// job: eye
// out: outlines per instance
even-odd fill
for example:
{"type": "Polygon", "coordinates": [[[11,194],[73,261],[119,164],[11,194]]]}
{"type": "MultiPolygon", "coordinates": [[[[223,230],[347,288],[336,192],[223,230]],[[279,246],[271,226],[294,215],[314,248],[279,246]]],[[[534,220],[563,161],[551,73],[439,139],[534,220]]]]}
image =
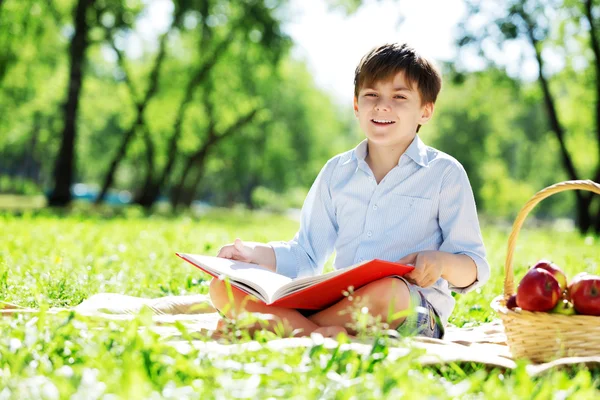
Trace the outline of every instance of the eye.
{"type": "Polygon", "coordinates": [[[402,95],[396,95],[395,98],[400,99],[406,99],[406,97],[402,95]]]}
{"type": "Polygon", "coordinates": [[[377,94],[373,93],[367,93],[366,92],[365,97],[377,97],[377,94]]]}

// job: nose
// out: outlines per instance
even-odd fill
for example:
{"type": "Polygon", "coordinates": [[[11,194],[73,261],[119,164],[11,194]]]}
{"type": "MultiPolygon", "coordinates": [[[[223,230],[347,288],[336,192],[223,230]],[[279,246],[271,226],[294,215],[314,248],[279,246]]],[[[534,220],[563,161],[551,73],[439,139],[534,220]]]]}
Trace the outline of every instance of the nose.
{"type": "Polygon", "coordinates": [[[388,101],[380,97],[376,103],[375,105],[375,109],[378,111],[389,111],[391,110],[391,106],[388,101]]]}

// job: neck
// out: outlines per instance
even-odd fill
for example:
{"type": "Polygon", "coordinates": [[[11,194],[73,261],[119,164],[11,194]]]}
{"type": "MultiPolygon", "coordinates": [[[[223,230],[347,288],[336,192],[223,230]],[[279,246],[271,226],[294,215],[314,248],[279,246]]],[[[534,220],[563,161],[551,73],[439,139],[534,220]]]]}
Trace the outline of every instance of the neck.
{"type": "Polygon", "coordinates": [[[378,181],[381,179],[398,164],[400,158],[409,146],[413,139],[405,143],[398,143],[391,146],[379,146],[374,144],[370,141],[368,141],[368,153],[365,160],[375,175],[375,176],[378,181]]]}

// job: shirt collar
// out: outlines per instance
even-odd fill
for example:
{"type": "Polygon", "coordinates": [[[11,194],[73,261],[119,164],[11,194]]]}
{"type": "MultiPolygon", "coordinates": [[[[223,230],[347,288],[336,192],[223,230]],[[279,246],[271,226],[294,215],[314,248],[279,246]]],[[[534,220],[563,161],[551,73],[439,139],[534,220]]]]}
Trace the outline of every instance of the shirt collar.
{"type": "MultiPolygon", "coordinates": [[[[426,145],[422,142],[418,135],[415,135],[415,137],[404,153],[416,163],[423,167],[428,167],[429,161],[427,155],[427,149],[426,145]]],[[[367,154],[367,146],[369,140],[365,139],[357,145],[352,153],[352,160],[360,160],[365,161],[367,154]]],[[[399,159],[398,165],[400,165],[400,161],[399,159]]]]}

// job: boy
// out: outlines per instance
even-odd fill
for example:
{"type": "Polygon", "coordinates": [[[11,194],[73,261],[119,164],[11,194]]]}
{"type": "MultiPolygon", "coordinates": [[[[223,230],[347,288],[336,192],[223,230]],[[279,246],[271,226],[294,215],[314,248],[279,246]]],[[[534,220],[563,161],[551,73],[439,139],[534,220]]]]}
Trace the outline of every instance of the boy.
{"type": "MultiPolygon", "coordinates": [[[[455,303],[450,291],[465,293],[485,284],[490,273],[481,236],[473,194],[465,171],[459,162],[450,156],[423,144],[417,134],[421,126],[431,120],[436,99],[441,87],[441,77],[433,65],[405,44],[387,44],[374,49],[362,58],[355,72],[354,111],[366,139],[354,149],[331,158],[316,178],[303,205],[300,229],[290,242],[244,243],[240,239],[220,249],[218,256],[258,264],[292,278],[320,273],[332,250],[336,251],[334,267],[340,269],[373,258],[414,265],[416,269],[402,278],[390,277],[375,281],[356,290],[353,297],[360,299],[374,317],[379,317],[393,329],[413,330],[419,335],[440,338],[455,303]],[[420,312],[388,321],[390,305],[394,312],[414,308],[420,312]]],[[[307,335],[315,331],[331,337],[350,330],[351,316],[347,311],[352,304],[350,297],[310,315],[295,310],[269,306],[248,300],[243,292],[234,289],[232,305],[223,282],[215,279],[210,284],[210,295],[214,306],[232,318],[243,310],[274,315],[270,328],[283,321],[289,332],[307,335]]]]}

